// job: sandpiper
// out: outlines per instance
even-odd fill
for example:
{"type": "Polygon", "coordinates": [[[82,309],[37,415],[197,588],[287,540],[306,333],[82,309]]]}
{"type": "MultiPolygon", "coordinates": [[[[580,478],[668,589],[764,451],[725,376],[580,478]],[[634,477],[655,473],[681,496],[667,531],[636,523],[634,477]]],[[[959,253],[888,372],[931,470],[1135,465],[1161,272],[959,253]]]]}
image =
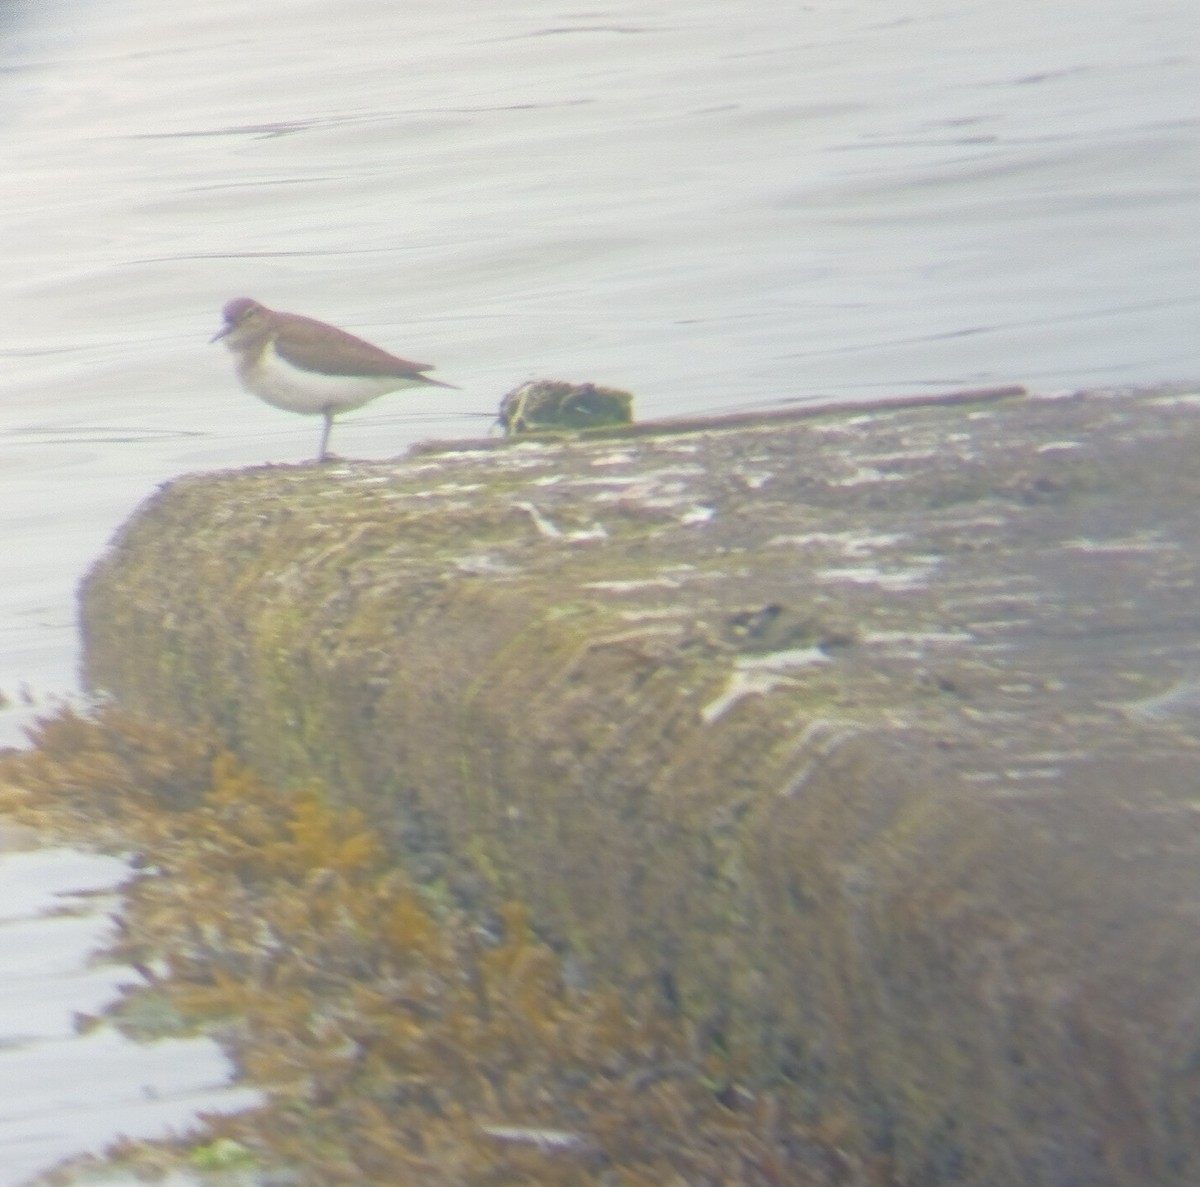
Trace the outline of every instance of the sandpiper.
{"type": "Polygon", "coordinates": [[[323,416],[324,422],[317,461],[325,461],[334,415],[361,406],[388,392],[415,386],[455,387],[422,374],[433,366],[406,361],[336,327],[305,316],[271,310],[251,298],[240,297],[228,301],[223,308],[224,326],[210,341],[223,340],[236,358],[236,371],[244,388],[273,406],[298,413],[323,416]]]}

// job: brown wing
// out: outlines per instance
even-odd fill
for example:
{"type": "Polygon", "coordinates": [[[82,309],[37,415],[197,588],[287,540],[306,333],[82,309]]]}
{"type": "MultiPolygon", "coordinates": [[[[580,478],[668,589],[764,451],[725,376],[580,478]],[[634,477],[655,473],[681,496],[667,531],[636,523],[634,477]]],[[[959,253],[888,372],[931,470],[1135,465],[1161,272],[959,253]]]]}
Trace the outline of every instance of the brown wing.
{"type": "Polygon", "coordinates": [[[355,336],[316,320],[298,315],[291,315],[291,319],[279,326],[274,340],[275,350],[283,359],[307,370],[323,374],[349,374],[406,378],[444,387],[454,386],[428,377],[421,373],[432,369],[433,365],[413,362],[399,358],[355,336]]]}

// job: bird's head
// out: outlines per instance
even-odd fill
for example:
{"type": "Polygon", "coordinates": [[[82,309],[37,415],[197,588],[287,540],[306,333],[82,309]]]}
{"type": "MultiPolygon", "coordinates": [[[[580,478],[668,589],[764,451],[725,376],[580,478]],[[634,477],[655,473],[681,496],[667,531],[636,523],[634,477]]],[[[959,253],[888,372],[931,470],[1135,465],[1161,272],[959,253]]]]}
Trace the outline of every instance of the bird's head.
{"type": "Polygon", "coordinates": [[[233,349],[251,340],[261,333],[270,311],[258,302],[245,296],[229,300],[223,307],[222,314],[224,321],[223,327],[210,339],[210,343],[229,337],[228,345],[233,349]]]}

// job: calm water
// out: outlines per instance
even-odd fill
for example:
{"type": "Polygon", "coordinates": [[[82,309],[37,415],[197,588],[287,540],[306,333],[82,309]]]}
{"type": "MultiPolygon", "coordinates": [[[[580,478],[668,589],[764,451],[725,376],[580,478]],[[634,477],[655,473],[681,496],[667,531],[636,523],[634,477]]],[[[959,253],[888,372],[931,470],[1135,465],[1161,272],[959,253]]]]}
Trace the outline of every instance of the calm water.
{"type": "Polygon", "coordinates": [[[163,1137],[189,1128],[198,1112],[236,1111],[260,1103],[257,1092],[227,1087],[230,1065],[215,1043],[206,1039],[175,1039],[149,1044],[133,1043],[108,1024],[78,1034],[76,1014],[94,1015],[118,997],[121,985],[141,980],[132,970],[91,960],[90,953],[112,938],[116,889],[132,872],[116,858],[61,849],[21,852],[8,849],[8,829],[0,825],[0,1186],[15,1187],[52,1163],[84,1151],[99,1152],[120,1133],[133,1137],[163,1137]]]}
{"type": "MultiPolygon", "coordinates": [[[[119,522],[159,482],[184,472],[311,457],[319,426],[261,405],[236,388],[225,351],[207,345],[224,299],[241,294],[340,323],[408,357],[431,361],[463,392],[390,396],[339,425],[334,447],[348,455],[389,457],[417,438],[481,433],[504,391],[532,375],[597,381],[633,389],[644,417],[1020,381],[1041,389],[1200,377],[1197,105],[1200,9],[1193,0],[840,0],[819,2],[656,0],[574,7],[547,0],[470,0],[461,5],[405,0],[209,0],[197,5],[145,0],[0,0],[0,688],[58,695],[74,687],[74,585],[119,522]]],[[[28,707],[0,714],[0,741],[14,740],[28,707]]]]}

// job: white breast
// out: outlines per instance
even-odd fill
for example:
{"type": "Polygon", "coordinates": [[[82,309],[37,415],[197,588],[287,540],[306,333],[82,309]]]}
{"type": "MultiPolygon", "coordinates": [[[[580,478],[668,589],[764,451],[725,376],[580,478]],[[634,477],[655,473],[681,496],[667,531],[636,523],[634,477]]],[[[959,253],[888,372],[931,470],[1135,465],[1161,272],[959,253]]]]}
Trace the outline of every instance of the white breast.
{"type": "Polygon", "coordinates": [[[338,376],[305,371],[290,364],[276,353],[273,344],[269,344],[255,361],[238,366],[239,376],[246,389],[269,404],[285,410],[307,414],[322,414],[327,408],[336,411],[357,408],[388,392],[418,385],[420,381],[391,376],[338,376]]]}

